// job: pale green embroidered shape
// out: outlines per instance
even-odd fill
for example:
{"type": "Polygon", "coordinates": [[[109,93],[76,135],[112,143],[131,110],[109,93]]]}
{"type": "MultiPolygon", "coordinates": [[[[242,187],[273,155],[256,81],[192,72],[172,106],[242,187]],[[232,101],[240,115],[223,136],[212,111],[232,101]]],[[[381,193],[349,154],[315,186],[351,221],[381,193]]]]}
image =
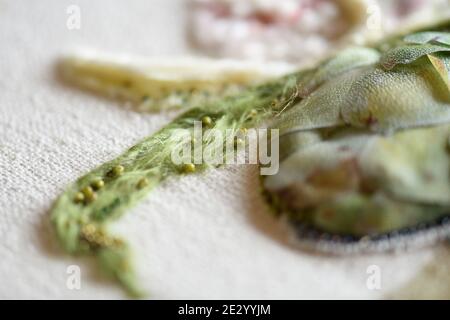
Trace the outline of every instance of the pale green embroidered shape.
{"type": "MultiPolygon", "coordinates": [[[[280,149],[280,172],[262,180],[270,203],[277,212],[286,216],[293,225],[307,225],[331,234],[350,234],[358,237],[381,234],[413,225],[431,222],[449,214],[449,148],[450,98],[448,82],[449,50],[445,26],[432,31],[439,31],[439,44],[429,44],[431,36],[421,34],[389,41],[391,48],[385,52],[379,49],[383,43],[373,48],[356,48],[345,50],[315,68],[302,71],[260,84],[257,78],[242,76],[221,78],[219,71],[214,79],[228,79],[223,82],[214,80],[194,81],[194,77],[181,82],[109,64],[70,60],[62,67],[65,76],[79,85],[109,96],[119,96],[133,102],[146,111],[158,109],[178,106],[167,100],[174,90],[188,96],[180,105],[187,105],[188,110],[155,134],[144,139],[117,158],[100,166],[71,184],[53,205],[52,220],[58,238],[66,251],[73,254],[93,254],[105,270],[114,277],[133,295],[140,295],[130,260],[130,251],[126,243],[108,233],[107,223],[118,217],[167,177],[204,171],[208,165],[189,163],[180,166],[172,163],[171,150],[180,142],[174,133],[181,128],[192,132],[195,121],[201,121],[205,127],[217,129],[226,136],[266,123],[281,130],[280,149]],[[145,99],[153,99],[149,105],[145,99]]],[[[212,140],[201,141],[203,147],[211,147],[212,140]]]]}
{"type": "MultiPolygon", "coordinates": [[[[115,159],[98,167],[69,186],[56,202],[52,210],[52,221],[59,239],[66,251],[73,254],[94,254],[97,258],[105,271],[115,278],[134,296],[141,295],[134,279],[127,243],[108,234],[106,224],[120,216],[125,210],[138,201],[163,180],[170,176],[187,174],[204,170],[209,165],[189,163],[177,165],[171,160],[172,150],[182,142],[177,134],[178,130],[185,129],[193,133],[194,121],[201,121],[206,128],[219,130],[227,140],[229,135],[234,135],[248,127],[253,127],[276,112],[281,103],[290,99],[295,89],[297,75],[292,75],[264,84],[243,89],[237,94],[212,102],[207,98],[200,107],[192,107],[158,132],[137,144],[115,159]]],[[[83,69],[83,79],[100,77],[94,87],[101,91],[113,85],[109,78],[104,78],[103,74],[117,72],[115,66],[108,66],[108,73],[103,69],[101,77],[94,65],[92,74],[89,69],[83,69]]],[[[119,71],[117,84],[120,88],[123,78],[131,79],[136,82],[142,81],[133,74],[122,75],[119,71]]],[[[215,147],[210,139],[205,139],[201,142],[203,149],[215,147]]],[[[78,68],[78,62],[68,61],[64,68],[73,70],[78,68]]]]}
{"type": "MultiPolygon", "coordinates": [[[[348,239],[348,243],[357,244],[361,240],[379,239],[383,236],[389,237],[399,231],[422,230],[448,220],[450,216],[450,92],[448,85],[450,54],[449,47],[437,46],[410,44],[411,39],[422,39],[423,35],[405,37],[408,41],[397,41],[398,46],[381,53],[378,61],[356,66],[341,74],[336,74],[276,120],[273,127],[282,129],[281,142],[282,160],[279,173],[265,179],[264,184],[274,208],[283,215],[299,230],[299,236],[309,241],[313,239],[327,243],[331,239],[348,239]]],[[[427,233],[433,239],[444,239],[450,232],[448,225],[441,233],[427,233]]],[[[374,249],[361,242],[359,248],[374,249]]],[[[440,32],[439,36],[444,39],[449,33],[440,32]]]]}

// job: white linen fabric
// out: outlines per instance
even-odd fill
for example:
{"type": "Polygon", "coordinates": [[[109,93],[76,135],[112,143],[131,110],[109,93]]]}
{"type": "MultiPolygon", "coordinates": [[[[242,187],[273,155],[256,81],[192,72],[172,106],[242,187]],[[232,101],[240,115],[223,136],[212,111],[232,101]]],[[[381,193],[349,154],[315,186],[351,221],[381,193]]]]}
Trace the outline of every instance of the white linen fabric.
{"type": "MultiPolygon", "coordinates": [[[[130,53],[148,56],[177,56],[190,54],[185,35],[185,2],[176,0],[93,1],[83,0],[2,0],[0,4],[0,143],[0,298],[79,299],[127,298],[119,287],[100,275],[91,259],[67,256],[57,245],[49,223],[49,213],[52,203],[68,184],[84,173],[116,156],[169,121],[174,114],[141,114],[126,108],[120,103],[95,96],[64,84],[55,77],[54,64],[60,55],[76,47],[86,47],[113,53],[130,53]],[[71,264],[81,267],[81,290],[71,290],[66,284],[68,278],[67,269],[71,264]],[[69,30],[66,25],[69,5],[77,5],[81,11],[81,29],[69,30]]],[[[430,248],[407,253],[344,257],[332,257],[303,252],[288,244],[286,230],[272,217],[259,192],[257,167],[249,166],[223,168],[164,183],[114,225],[114,229],[128,240],[133,249],[139,281],[152,298],[255,298],[268,299],[361,298],[378,299],[400,292],[438,255],[447,249],[430,248]],[[366,285],[369,279],[372,264],[381,270],[381,288],[366,285]]]]}

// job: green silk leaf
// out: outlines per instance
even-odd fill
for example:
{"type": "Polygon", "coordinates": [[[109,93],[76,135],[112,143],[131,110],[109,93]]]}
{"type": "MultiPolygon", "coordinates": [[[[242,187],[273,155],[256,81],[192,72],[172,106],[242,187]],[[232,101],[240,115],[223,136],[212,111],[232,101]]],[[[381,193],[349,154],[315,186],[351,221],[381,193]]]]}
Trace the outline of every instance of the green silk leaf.
{"type": "Polygon", "coordinates": [[[358,127],[367,127],[374,131],[391,132],[395,130],[419,126],[438,124],[450,121],[450,93],[433,66],[426,57],[413,64],[399,66],[394,70],[388,71],[375,68],[361,75],[359,79],[355,81],[350,89],[346,103],[341,109],[341,114],[345,123],[358,127]]]}
{"type": "Polygon", "coordinates": [[[428,55],[428,57],[436,70],[439,74],[444,82],[447,86],[450,92],[450,55],[446,55],[441,53],[435,53],[437,54],[432,54],[428,55]]]}
{"type": "Polygon", "coordinates": [[[418,44],[435,43],[447,45],[450,45],[450,37],[448,33],[444,32],[419,32],[421,33],[417,33],[409,35],[404,38],[404,41],[408,43],[418,44]]]}
{"type": "Polygon", "coordinates": [[[282,134],[294,131],[349,125],[368,128],[373,131],[390,132],[397,129],[442,123],[450,120],[450,95],[447,84],[442,81],[442,75],[437,73],[435,67],[429,60],[424,58],[419,60],[412,64],[399,66],[394,70],[382,70],[376,64],[369,66],[355,68],[328,81],[292,108],[275,120],[273,126],[279,128],[282,134]]]}
{"type": "Polygon", "coordinates": [[[362,47],[357,47],[344,50],[340,52],[334,57],[325,62],[320,66],[305,79],[299,83],[298,89],[302,97],[306,97],[314,90],[325,82],[347,71],[360,67],[376,63],[380,57],[380,53],[374,49],[362,47]]]}
{"type": "Polygon", "coordinates": [[[407,45],[394,48],[384,53],[382,57],[380,62],[383,67],[387,70],[391,70],[396,66],[400,64],[407,64],[411,63],[424,56],[435,53],[442,52],[450,52],[450,48],[449,46],[430,44],[415,44],[411,45],[407,45]]]}

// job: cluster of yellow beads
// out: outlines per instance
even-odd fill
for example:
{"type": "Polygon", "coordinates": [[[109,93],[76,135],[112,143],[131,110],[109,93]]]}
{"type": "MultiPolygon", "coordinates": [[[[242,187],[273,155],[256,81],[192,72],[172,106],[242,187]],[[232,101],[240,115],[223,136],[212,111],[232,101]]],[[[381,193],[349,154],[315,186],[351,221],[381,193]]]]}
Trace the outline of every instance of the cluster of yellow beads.
{"type": "MultiPolygon", "coordinates": [[[[74,199],[74,203],[82,203],[87,204],[92,202],[96,200],[97,196],[96,192],[104,187],[105,183],[103,179],[98,178],[92,181],[90,185],[85,187],[75,194],[74,199]]],[[[125,168],[121,165],[117,165],[112,168],[107,174],[111,177],[117,177],[123,174],[125,168]]]]}
{"type": "Polygon", "coordinates": [[[89,203],[95,200],[97,196],[97,194],[96,194],[91,186],[85,186],[81,191],[81,192],[84,196],[84,201],[87,203],[89,203]]]}

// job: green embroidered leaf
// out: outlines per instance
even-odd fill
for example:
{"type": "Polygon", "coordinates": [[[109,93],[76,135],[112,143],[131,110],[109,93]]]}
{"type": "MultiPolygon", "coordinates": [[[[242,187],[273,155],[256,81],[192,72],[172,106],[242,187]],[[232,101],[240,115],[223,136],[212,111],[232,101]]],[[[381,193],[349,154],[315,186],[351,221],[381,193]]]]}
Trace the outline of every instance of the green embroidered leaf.
{"type": "Polygon", "coordinates": [[[427,125],[442,123],[450,120],[450,95],[447,87],[436,72],[432,64],[426,59],[421,59],[416,63],[400,66],[394,70],[387,71],[373,66],[368,66],[351,70],[328,81],[291,109],[283,114],[274,122],[273,127],[279,128],[282,134],[294,131],[340,126],[345,124],[357,127],[366,127],[376,131],[389,132],[395,130],[412,126],[427,125]]]}
{"type": "Polygon", "coordinates": [[[435,68],[450,91],[450,56],[437,53],[435,54],[428,55],[428,57],[435,68]]]}
{"type": "Polygon", "coordinates": [[[413,62],[422,57],[433,53],[442,52],[450,52],[450,48],[449,46],[429,44],[419,44],[415,45],[408,45],[394,48],[386,52],[382,57],[380,63],[386,70],[390,70],[399,64],[408,64],[413,62]]]}
{"type": "Polygon", "coordinates": [[[450,45],[450,36],[448,33],[444,32],[419,32],[421,33],[417,33],[409,35],[404,38],[404,41],[408,43],[418,44],[435,43],[447,45],[450,45]]]}
{"type": "Polygon", "coordinates": [[[450,154],[448,150],[448,139],[450,135],[450,124],[445,124],[440,126],[401,131],[390,137],[379,137],[370,147],[362,159],[362,169],[390,194],[396,198],[418,204],[437,205],[450,208],[450,154]]]}
{"type": "MultiPolygon", "coordinates": [[[[264,186],[276,199],[281,211],[286,214],[292,222],[301,223],[328,233],[361,236],[380,234],[432,222],[449,214],[450,206],[450,155],[447,150],[447,140],[450,135],[450,125],[446,124],[438,127],[402,131],[390,137],[385,137],[362,130],[344,128],[335,130],[331,133],[323,131],[316,132],[322,139],[300,147],[281,163],[279,173],[265,178],[264,186]]],[[[302,131],[291,135],[305,135],[302,131]]]]}
{"type": "Polygon", "coordinates": [[[343,50],[342,52],[338,53],[336,57],[332,58],[317,68],[317,70],[309,75],[306,79],[299,84],[299,92],[302,97],[306,97],[314,90],[325,82],[347,71],[360,67],[373,64],[379,61],[380,56],[379,52],[370,48],[359,47],[343,50]]]}
{"type": "Polygon", "coordinates": [[[386,132],[411,127],[438,124],[450,121],[450,95],[448,89],[437,74],[428,59],[424,58],[413,64],[399,66],[395,70],[387,71],[377,68],[369,70],[353,83],[345,105],[341,109],[341,114],[345,123],[358,127],[368,127],[372,130],[386,132]]]}
{"type": "Polygon", "coordinates": [[[274,121],[272,127],[280,129],[280,133],[283,134],[294,131],[338,126],[344,124],[341,114],[341,108],[345,103],[352,85],[358,78],[364,69],[356,69],[340,75],[324,84],[304,99],[287,111],[274,121]]]}

